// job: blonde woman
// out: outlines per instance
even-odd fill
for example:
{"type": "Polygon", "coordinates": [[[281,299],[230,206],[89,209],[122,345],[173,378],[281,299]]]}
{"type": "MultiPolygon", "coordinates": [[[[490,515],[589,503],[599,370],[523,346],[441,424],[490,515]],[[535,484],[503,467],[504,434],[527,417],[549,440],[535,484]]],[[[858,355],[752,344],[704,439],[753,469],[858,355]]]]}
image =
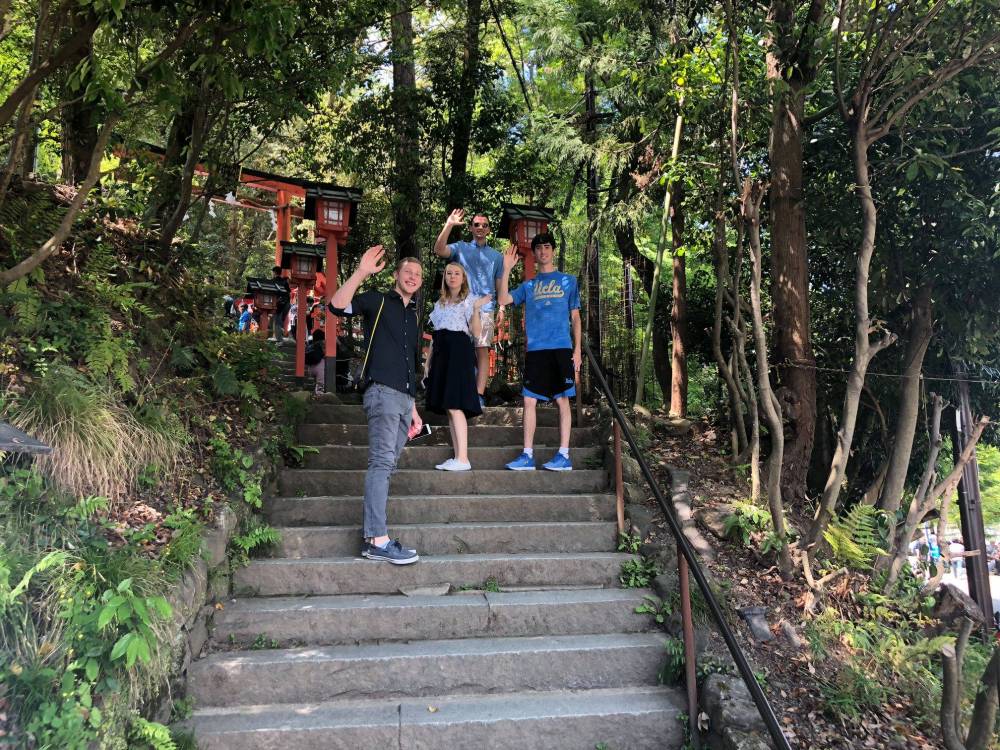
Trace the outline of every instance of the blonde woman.
{"type": "Polygon", "coordinates": [[[476,388],[476,362],[473,340],[481,335],[480,309],[492,299],[491,294],[472,299],[469,293],[468,277],[463,267],[457,263],[448,263],[444,270],[441,294],[429,318],[434,330],[430,355],[425,364],[426,408],[438,414],[447,413],[454,457],[435,467],[441,471],[467,471],[471,469],[468,453],[468,438],[467,419],[481,414],[482,410],[476,388]]]}

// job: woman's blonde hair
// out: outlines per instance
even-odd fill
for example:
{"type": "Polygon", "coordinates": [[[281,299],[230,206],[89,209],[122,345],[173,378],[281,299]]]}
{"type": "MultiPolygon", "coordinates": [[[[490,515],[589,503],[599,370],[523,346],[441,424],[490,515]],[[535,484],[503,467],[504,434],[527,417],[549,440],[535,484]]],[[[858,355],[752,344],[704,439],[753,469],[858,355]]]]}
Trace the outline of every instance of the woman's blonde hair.
{"type": "Polygon", "coordinates": [[[446,274],[448,269],[452,267],[459,269],[462,273],[462,284],[460,288],[457,301],[455,303],[464,301],[468,296],[470,292],[467,273],[463,266],[456,262],[447,263],[442,273],[442,279],[441,292],[439,301],[445,304],[452,303],[446,281],[446,274]]]}

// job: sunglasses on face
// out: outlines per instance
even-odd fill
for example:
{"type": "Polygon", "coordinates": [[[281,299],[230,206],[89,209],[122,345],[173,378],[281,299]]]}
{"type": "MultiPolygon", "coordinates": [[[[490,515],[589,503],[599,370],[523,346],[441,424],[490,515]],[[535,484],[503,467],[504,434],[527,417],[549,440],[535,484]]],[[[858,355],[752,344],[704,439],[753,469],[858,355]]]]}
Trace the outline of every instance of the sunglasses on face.
{"type": "Polygon", "coordinates": [[[473,222],[472,226],[475,227],[481,227],[488,228],[489,224],[485,222],[473,222]]]}

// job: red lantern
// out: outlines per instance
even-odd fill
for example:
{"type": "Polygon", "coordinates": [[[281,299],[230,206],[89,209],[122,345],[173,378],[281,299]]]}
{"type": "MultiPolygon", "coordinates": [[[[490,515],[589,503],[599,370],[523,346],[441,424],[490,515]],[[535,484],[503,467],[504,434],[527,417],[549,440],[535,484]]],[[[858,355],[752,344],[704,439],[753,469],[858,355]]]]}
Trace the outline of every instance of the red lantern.
{"type": "Polygon", "coordinates": [[[534,257],[531,251],[531,241],[538,234],[547,232],[550,222],[555,222],[555,215],[550,208],[512,204],[502,204],[502,216],[498,236],[506,238],[515,246],[525,262],[525,279],[533,278],[535,274],[534,263],[534,257]]]}
{"type": "Polygon", "coordinates": [[[315,281],[317,273],[322,270],[326,250],[325,245],[289,242],[282,242],[282,268],[289,269],[292,281],[298,284],[309,286],[315,281]]]}

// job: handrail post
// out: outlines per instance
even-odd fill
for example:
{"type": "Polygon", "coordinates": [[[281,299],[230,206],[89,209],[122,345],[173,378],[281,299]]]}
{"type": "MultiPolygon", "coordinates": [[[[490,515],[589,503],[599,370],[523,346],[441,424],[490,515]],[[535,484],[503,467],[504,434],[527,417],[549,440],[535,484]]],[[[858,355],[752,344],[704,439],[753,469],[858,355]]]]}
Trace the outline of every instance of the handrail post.
{"type": "Polygon", "coordinates": [[[616,510],[618,529],[619,534],[624,534],[626,529],[624,513],[624,491],[623,476],[622,453],[622,439],[621,428],[617,421],[613,421],[613,445],[616,499],[616,510]]]}
{"type": "MultiPolygon", "coordinates": [[[[685,570],[689,570],[704,597],[706,605],[735,663],[737,669],[767,729],[776,750],[793,750],[781,726],[732,630],[728,624],[724,613],[710,586],[707,578],[697,560],[697,553],[685,536],[675,508],[665,498],[623,415],[586,339],[581,342],[590,364],[590,371],[607,400],[614,419],[621,427],[623,436],[632,450],[641,472],[663,513],[677,545],[679,558],[683,557],[686,563],[685,570]]],[[[688,664],[694,665],[693,657],[688,664]]],[[[686,574],[681,580],[687,582],[686,574]]],[[[688,683],[694,685],[694,679],[688,683]]]]}
{"type": "Polygon", "coordinates": [[[690,742],[691,747],[697,750],[700,746],[700,740],[698,732],[698,698],[696,676],[696,651],[690,591],[688,562],[683,555],[678,554],[678,571],[685,657],[685,676],[688,707],[690,742]]]}

